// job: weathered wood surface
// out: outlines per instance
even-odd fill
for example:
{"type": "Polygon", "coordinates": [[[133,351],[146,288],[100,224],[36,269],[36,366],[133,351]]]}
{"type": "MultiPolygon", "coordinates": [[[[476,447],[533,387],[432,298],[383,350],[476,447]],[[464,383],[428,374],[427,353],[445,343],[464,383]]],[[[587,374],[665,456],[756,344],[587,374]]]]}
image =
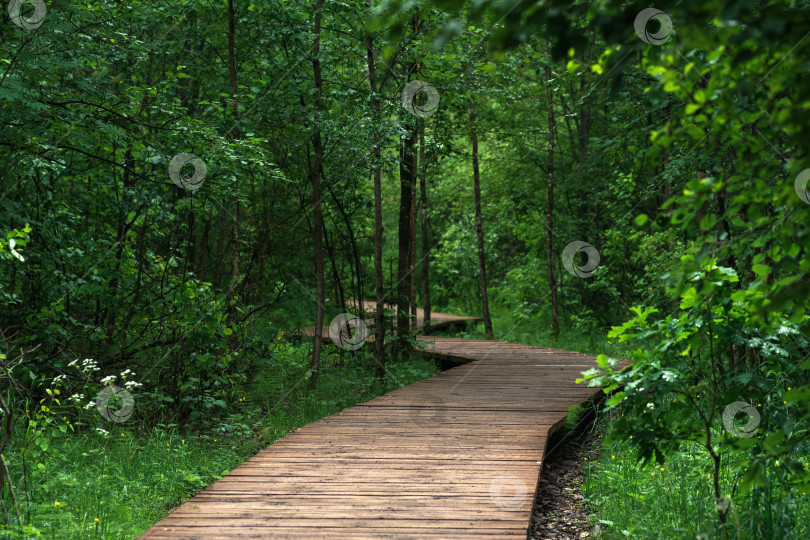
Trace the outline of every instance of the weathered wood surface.
{"type": "MultiPolygon", "coordinates": [[[[462,326],[479,322],[483,322],[483,318],[479,317],[459,316],[435,312],[431,312],[431,330],[438,330],[447,328],[453,326],[462,326]]],[[[374,303],[370,301],[364,301],[364,311],[368,314],[362,318],[369,330],[366,341],[372,342],[374,339],[374,334],[372,329],[374,324],[373,313],[374,303]]],[[[420,329],[424,328],[424,311],[421,307],[416,310],[416,328],[420,329]]],[[[297,332],[310,337],[314,336],[315,325],[298,329],[297,332]]],[[[328,326],[323,326],[322,339],[326,342],[331,342],[328,326]]],[[[351,308],[356,308],[357,304],[355,300],[349,299],[346,304],[351,308]]],[[[386,304],[384,308],[393,310],[396,314],[396,306],[386,304]]]]}
{"type": "Polygon", "coordinates": [[[580,373],[595,364],[593,356],[502,342],[423,337],[431,354],[469,362],[297,429],[265,449],[165,517],[140,537],[144,539],[175,538],[256,538],[391,539],[526,538],[535,493],[548,436],[563,423],[570,406],[586,401],[598,390],[573,383],[580,373]]]}

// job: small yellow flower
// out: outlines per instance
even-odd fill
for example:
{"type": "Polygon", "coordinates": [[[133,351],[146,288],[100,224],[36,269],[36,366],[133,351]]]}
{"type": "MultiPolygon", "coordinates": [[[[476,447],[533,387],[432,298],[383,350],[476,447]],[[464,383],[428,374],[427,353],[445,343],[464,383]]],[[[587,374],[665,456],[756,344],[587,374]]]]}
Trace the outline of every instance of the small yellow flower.
{"type": "Polygon", "coordinates": [[[613,460],[615,460],[615,455],[612,455],[611,458],[613,460]]]}
{"type": "Polygon", "coordinates": [[[100,519],[99,521],[99,518],[95,518],[94,521],[94,523],[99,523],[100,519]]]}
{"type": "Polygon", "coordinates": [[[633,437],[631,434],[629,438],[632,439],[633,437]]]}
{"type": "Polygon", "coordinates": [[[57,507],[57,508],[61,506],[61,505],[58,501],[56,502],[55,503],[55,507],[57,507]]]}
{"type": "Polygon", "coordinates": [[[217,442],[217,440],[215,437],[214,442],[217,442]]]}
{"type": "MultiPolygon", "coordinates": [[[[791,389],[791,387],[788,387],[787,390],[790,391],[791,389]]],[[[57,392],[58,394],[58,389],[57,392]]]]}
{"type": "Polygon", "coordinates": [[[655,473],[653,472],[651,472],[651,476],[655,476],[655,473]]]}
{"type": "Polygon", "coordinates": [[[787,402],[783,400],[783,404],[786,404],[787,402]]]}
{"type": "Polygon", "coordinates": [[[665,470],[662,466],[660,469],[661,473],[662,472],[665,470]]]}
{"type": "Polygon", "coordinates": [[[124,433],[121,433],[121,436],[124,437],[125,436],[124,433]]]}

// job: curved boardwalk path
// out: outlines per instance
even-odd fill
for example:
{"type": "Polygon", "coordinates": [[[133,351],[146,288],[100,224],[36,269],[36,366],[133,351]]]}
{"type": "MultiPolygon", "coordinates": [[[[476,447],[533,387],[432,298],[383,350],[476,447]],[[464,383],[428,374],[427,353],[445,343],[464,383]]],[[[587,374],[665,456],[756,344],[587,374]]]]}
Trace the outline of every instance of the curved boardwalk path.
{"type": "Polygon", "coordinates": [[[251,538],[395,539],[526,538],[538,479],[549,435],[564,422],[570,406],[583,403],[599,390],[574,383],[580,372],[594,365],[593,356],[503,342],[437,337],[418,338],[431,344],[426,354],[467,363],[307,425],[288,434],[170,513],[140,537],[144,539],[173,538],[251,538]]]}

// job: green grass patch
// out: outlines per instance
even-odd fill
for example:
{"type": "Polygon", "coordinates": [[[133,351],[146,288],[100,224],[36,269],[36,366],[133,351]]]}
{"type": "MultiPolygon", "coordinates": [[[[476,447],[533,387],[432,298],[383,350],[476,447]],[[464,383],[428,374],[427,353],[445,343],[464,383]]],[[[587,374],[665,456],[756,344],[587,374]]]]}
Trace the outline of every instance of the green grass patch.
{"type": "MultiPolygon", "coordinates": [[[[611,411],[600,414],[597,421],[595,454],[588,458],[583,492],[599,538],[611,539],[706,538],[722,538],[718,523],[712,479],[713,464],[706,451],[696,445],[687,445],[662,464],[643,466],[636,461],[635,449],[631,440],[606,442],[612,424],[621,413],[611,411]]],[[[755,488],[749,495],[733,497],[729,516],[730,530],[728,538],[803,539],[810,537],[810,498],[807,493],[786,488],[785,471],[777,467],[767,472],[767,487],[755,488]]],[[[746,471],[738,463],[723,459],[720,480],[722,493],[731,493],[735,484],[746,471]]]]}

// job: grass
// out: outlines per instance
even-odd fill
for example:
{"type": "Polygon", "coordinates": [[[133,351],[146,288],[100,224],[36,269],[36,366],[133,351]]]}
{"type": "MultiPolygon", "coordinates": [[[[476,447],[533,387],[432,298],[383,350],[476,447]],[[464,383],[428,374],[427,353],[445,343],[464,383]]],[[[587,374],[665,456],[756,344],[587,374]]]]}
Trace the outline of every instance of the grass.
{"type": "MultiPolygon", "coordinates": [[[[385,389],[374,380],[372,361],[364,354],[339,356],[333,353],[325,363],[316,390],[303,383],[305,370],[268,362],[241,391],[241,398],[228,405],[227,411],[195,430],[174,424],[150,425],[134,416],[124,424],[107,423],[98,415],[93,416],[95,424],[86,424],[75,433],[51,436],[42,455],[36,460],[20,449],[22,422],[6,454],[27,532],[20,537],[88,539],[134,538],[161,518],[174,506],[221,477],[255,453],[292,430],[403,385],[412,383],[437,373],[438,369],[431,360],[416,357],[409,363],[389,362],[389,376],[385,389]]],[[[305,343],[290,349],[304,359],[308,353],[310,345],[305,343]]]]}
{"type": "MultiPolygon", "coordinates": [[[[711,481],[712,464],[705,449],[689,444],[660,464],[643,466],[637,462],[635,449],[629,440],[606,442],[612,424],[621,413],[614,410],[601,413],[597,419],[595,452],[587,461],[584,493],[599,538],[611,539],[696,538],[720,538],[714,493],[711,481]]],[[[805,492],[789,490],[779,468],[768,471],[768,487],[756,488],[747,496],[735,496],[731,506],[730,521],[733,527],[729,538],[802,539],[810,537],[810,500],[805,492]]],[[[723,493],[730,493],[735,483],[747,470],[727,456],[721,466],[721,486],[723,493]]]]}

